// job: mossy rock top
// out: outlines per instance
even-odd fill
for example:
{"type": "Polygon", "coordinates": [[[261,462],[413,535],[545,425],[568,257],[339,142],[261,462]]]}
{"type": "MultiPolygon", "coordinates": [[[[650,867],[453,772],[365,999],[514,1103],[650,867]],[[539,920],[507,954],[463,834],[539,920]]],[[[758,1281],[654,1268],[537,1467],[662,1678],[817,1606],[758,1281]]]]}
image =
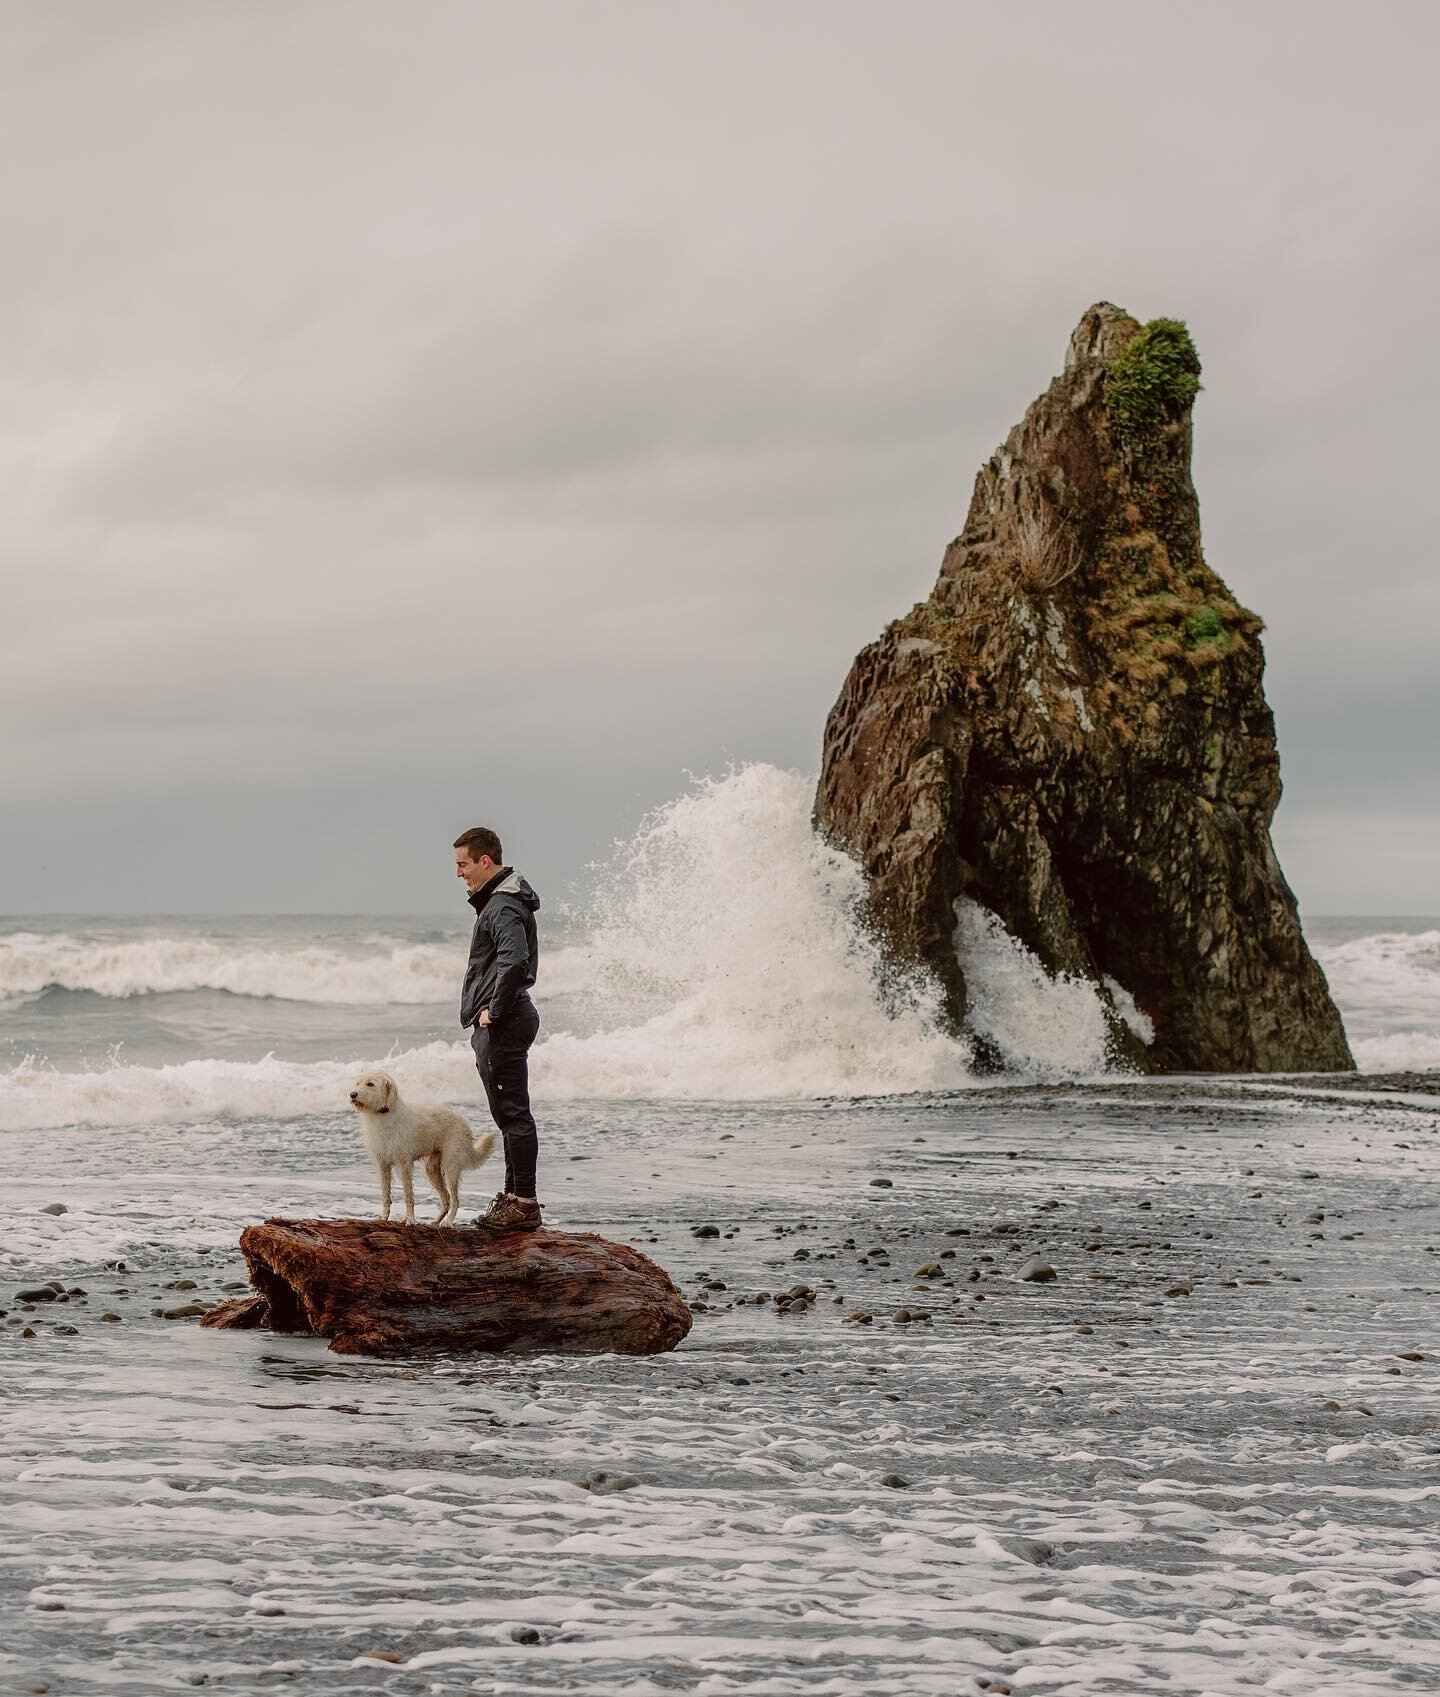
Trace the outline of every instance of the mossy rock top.
{"type": "Polygon", "coordinates": [[[1141,451],[1159,438],[1164,426],[1185,416],[1200,390],[1201,366],[1197,350],[1184,322],[1164,317],[1149,321],[1110,363],[1105,379],[1104,401],[1116,439],[1132,452],[1141,451]]]}

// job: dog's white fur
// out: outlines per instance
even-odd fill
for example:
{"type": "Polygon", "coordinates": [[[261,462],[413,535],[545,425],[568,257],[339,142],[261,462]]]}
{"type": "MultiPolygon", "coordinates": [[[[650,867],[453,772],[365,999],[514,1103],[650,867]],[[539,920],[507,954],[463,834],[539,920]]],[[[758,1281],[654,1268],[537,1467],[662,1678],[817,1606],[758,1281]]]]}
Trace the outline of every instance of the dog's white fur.
{"type": "Polygon", "coordinates": [[[473,1143],[470,1128],[459,1114],[440,1106],[410,1106],[402,1099],[392,1077],[376,1070],[360,1076],[352,1087],[348,1098],[359,1113],[365,1145],[378,1171],[381,1191],[381,1221],[390,1219],[392,1170],[399,1169],[404,1198],[406,1224],[414,1224],[413,1162],[424,1157],[428,1177],[442,1204],[436,1225],[453,1225],[459,1208],[461,1173],[486,1161],[496,1145],[495,1133],[487,1133],[473,1143]]]}

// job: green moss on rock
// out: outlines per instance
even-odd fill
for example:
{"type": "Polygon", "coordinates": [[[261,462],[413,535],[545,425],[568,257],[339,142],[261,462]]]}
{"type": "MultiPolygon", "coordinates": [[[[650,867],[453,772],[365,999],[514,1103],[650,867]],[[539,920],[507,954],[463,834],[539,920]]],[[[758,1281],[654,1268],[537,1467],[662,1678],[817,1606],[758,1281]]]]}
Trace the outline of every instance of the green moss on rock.
{"type": "Polygon", "coordinates": [[[1140,453],[1156,442],[1166,425],[1182,417],[1199,393],[1201,367],[1198,354],[1184,322],[1162,316],[1148,322],[1107,367],[1103,399],[1116,437],[1131,453],[1140,453]]]}
{"type": "Polygon", "coordinates": [[[1228,638],[1227,626],[1220,613],[1213,606],[1204,606],[1183,620],[1182,629],[1187,646],[1194,647],[1228,638]]]}

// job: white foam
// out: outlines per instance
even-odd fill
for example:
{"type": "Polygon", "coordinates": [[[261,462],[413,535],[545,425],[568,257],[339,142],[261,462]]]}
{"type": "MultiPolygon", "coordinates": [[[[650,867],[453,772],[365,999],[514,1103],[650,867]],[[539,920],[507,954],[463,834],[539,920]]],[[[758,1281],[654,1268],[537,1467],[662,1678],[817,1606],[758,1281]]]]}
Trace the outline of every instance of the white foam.
{"type": "Polygon", "coordinates": [[[1347,1030],[1359,1047],[1367,1039],[1393,1034],[1428,1038],[1440,1052],[1440,930],[1411,933],[1384,930],[1315,949],[1336,1000],[1344,1012],[1347,1030]]]}
{"type": "Polygon", "coordinates": [[[1153,1043],[1155,1035],[1153,1021],[1139,1007],[1131,993],[1112,976],[1105,975],[1103,981],[1119,1016],[1139,1041],[1147,1045],[1153,1043]]]}
{"type": "Polygon", "coordinates": [[[1440,1069],[1440,1031],[1405,1031],[1352,1041],[1352,1052],[1359,1070],[1365,1072],[1427,1071],[1440,1069]]]}
{"type": "Polygon", "coordinates": [[[31,1057],[0,1075],[0,1131],[47,1129],[70,1125],[131,1125],[189,1123],[224,1118],[287,1118],[344,1111],[349,1084],[363,1067],[383,1066],[401,1081],[403,1093],[413,1101],[467,1101],[479,1094],[469,1043],[435,1043],[402,1052],[309,1063],[288,1062],[270,1055],[255,1063],[206,1058],[158,1067],[128,1065],[117,1058],[104,1068],[65,1073],[31,1057]]]}
{"type": "Polygon", "coordinates": [[[1000,919],[979,904],[964,898],[956,902],[955,948],[967,980],[967,1019],[976,1032],[994,1042],[1010,1066],[1036,1077],[1090,1076],[1107,1071],[1105,1015],[1094,985],[1072,975],[1048,973],[1037,957],[1007,931],[1000,919]]]}
{"type": "Polygon", "coordinates": [[[590,946],[591,987],[585,1013],[593,1035],[557,1034],[543,1044],[543,1089],[563,1095],[743,1100],[886,1093],[961,1086],[971,1081],[967,1048],[940,1030],[938,989],[925,973],[914,973],[881,991],[882,953],[862,921],[865,887],[861,868],[815,836],[810,819],[814,780],[792,771],[757,763],[695,784],[691,791],[652,813],[600,873],[590,946]]]}
{"type": "MultiPolygon", "coordinates": [[[[373,937],[349,948],[295,947],[178,935],[119,940],[71,935],[17,932],[0,937],[0,1008],[18,1006],[48,989],[86,991],[113,999],[208,990],[249,997],[352,1006],[427,1005],[457,1002],[464,961],[464,933],[447,943],[407,943],[373,937]]],[[[537,999],[569,994],[583,988],[589,952],[569,947],[546,952],[537,999]]]]}
{"type": "Polygon", "coordinates": [[[64,934],[21,933],[0,937],[0,995],[31,995],[49,988],[86,991],[112,998],[213,989],[244,996],[351,1005],[420,1004],[448,1001],[457,995],[455,947],[428,944],[376,946],[355,954],[324,947],[284,948],[186,936],[159,936],[130,940],[105,940],[64,934]]]}

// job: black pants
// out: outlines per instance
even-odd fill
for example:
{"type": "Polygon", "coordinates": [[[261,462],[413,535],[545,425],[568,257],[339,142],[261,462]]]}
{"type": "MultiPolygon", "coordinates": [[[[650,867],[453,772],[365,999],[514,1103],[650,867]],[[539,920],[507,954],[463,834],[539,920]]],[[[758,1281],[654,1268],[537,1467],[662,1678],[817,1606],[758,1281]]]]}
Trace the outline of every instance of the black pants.
{"type": "Polygon", "coordinates": [[[535,1198],[538,1139],[528,1095],[528,1052],[538,1033],[540,1020],[533,1002],[527,997],[518,999],[503,1020],[496,1025],[472,1029],[472,1047],[493,1120],[503,1136],[505,1159],[505,1191],[524,1198],[535,1198]]]}

